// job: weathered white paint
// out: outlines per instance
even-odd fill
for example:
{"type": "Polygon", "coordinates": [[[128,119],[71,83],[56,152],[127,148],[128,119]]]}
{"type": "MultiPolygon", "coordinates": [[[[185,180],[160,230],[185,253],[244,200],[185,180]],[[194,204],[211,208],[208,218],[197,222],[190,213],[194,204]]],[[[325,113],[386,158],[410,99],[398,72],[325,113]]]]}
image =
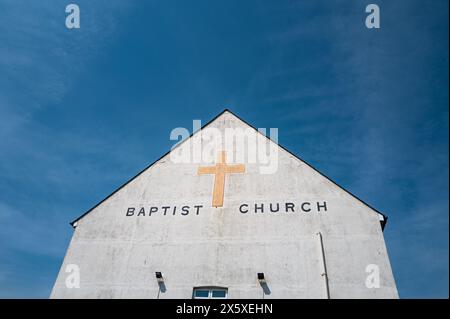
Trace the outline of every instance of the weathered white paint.
{"type": "MultiPolygon", "coordinates": [[[[287,152],[280,149],[278,172],[271,175],[259,174],[258,165],[246,163],[246,174],[232,174],[226,177],[225,186],[224,206],[219,208],[210,207],[214,175],[197,175],[198,164],[176,164],[171,162],[169,156],[164,157],[79,220],[50,298],[158,298],[191,298],[194,286],[227,286],[229,298],[263,298],[262,288],[257,279],[257,272],[264,272],[270,292],[264,298],[325,298],[324,283],[321,274],[321,256],[318,250],[317,231],[321,231],[331,298],[398,298],[397,292],[382,232],[378,213],[287,152]],[[238,208],[241,203],[281,203],[327,200],[327,213],[240,213],[238,208]],[[198,216],[191,213],[187,216],[154,214],[150,216],[125,217],[126,209],[131,206],[198,205],[205,205],[198,216]],[[365,269],[368,264],[376,264],[380,266],[381,288],[369,289],[365,286],[366,273],[365,269]],[[65,266],[76,263],[80,268],[80,288],[65,288],[65,266]],[[160,291],[155,276],[157,270],[164,274],[165,291],[160,291]]],[[[226,127],[248,127],[230,112],[225,112],[208,126],[222,130],[226,127]]]]}

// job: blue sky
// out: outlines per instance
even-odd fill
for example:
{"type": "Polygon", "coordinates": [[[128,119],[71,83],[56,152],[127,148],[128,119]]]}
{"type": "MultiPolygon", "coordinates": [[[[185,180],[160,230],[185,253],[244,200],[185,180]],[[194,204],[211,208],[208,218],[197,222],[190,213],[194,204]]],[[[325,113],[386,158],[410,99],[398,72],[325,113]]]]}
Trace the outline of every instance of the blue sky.
{"type": "Polygon", "coordinates": [[[191,127],[193,119],[209,120],[226,107],[257,127],[278,127],[280,143],[355,194],[389,216],[385,236],[400,297],[448,297],[449,268],[448,127],[448,0],[343,1],[166,1],[74,0],[81,8],[81,29],[65,29],[65,6],[71,2],[59,0],[36,1],[0,0],[0,287],[0,298],[48,298],[73,230],[68,224],[170,148],[169,133],[175,127],[191,127]],[[381,10],[381,30],[365,29],[365,5],[377,3],[381,10]]]}

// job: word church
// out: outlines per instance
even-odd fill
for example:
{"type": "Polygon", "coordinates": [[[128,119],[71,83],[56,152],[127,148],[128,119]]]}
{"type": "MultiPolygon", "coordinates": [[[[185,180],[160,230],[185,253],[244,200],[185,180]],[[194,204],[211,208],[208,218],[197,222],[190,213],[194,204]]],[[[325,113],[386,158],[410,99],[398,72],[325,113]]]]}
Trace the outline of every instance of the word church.
{"type": "MultiPolygon", "coordinates": [[[[333,181],[228,110],[224,110],[212,120],[116,190],[102,201],[72,222],[74,233],[50,297],[55,298],[226,299],[313,298],[399,298],[383,235],[387,217],[333,181]],[[252,130],[274,150],[276,169],[264,174],[250,157],[239,156],[240,148],[219,146],[213,150],[214,157],[208,162],[171,161],[171,152],[187,149],[202,139],[202,132],[208,129],[221,133],[228,129],[245,131],[252,130]],[[77,270],[77,284],[66,284],[71,281],[72,270],[77,270]]],[[[251,148],[250,142],[241,144],[251,148]]]]}

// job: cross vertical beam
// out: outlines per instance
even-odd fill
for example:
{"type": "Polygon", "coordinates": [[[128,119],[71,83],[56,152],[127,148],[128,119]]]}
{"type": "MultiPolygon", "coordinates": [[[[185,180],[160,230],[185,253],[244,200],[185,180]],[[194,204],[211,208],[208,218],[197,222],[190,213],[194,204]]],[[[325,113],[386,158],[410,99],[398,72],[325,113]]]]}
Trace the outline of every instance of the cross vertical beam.
{"type": "Polygon", "coordinates": [[[212,166],[198,167],[198,175],[211,174],[215,174],[214,182],[212,204],[213,207],[222,207],[224,198],[225,178],[226,174],[239,173],[245,173],[245,164],[230,165],[226,164],[226,151],[219,151],[216,165],[212,166]]]}

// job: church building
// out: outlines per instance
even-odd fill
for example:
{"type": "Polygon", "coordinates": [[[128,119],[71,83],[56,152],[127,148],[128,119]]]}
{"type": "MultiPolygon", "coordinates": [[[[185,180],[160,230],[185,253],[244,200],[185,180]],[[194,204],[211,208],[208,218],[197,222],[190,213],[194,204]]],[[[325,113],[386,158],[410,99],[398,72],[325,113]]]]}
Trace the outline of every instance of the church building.
{"type": "Polygon", "coordinates": [[[140,298],[144,299],[193,298],[203,299],[246,298],[258,299],[281,298],[399,298],[383,235],[387,220],[385,215],[351,193],[298,157],[278,144],[276,139],[255,128],[226,109],[200,129],[187,136],[164,155],[117,189],[102,201],[72,222],[74,232],[50,298],[140,298]]]}

